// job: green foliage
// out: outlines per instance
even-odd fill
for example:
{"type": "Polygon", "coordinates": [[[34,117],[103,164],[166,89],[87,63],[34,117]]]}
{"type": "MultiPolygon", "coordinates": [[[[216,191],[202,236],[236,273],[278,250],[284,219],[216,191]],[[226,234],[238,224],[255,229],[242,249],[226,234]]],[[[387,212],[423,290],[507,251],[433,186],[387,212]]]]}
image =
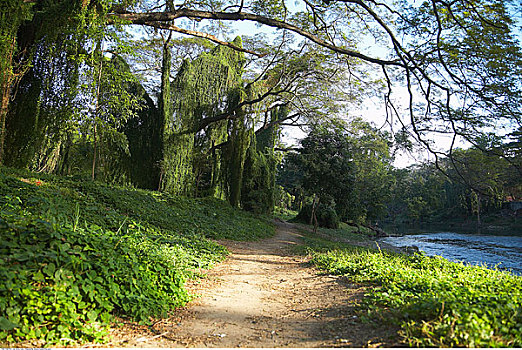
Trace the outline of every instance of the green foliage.
{"type": "Polygon", "coordinates": [[[134,186],[146,189],[155,190],[159,188],[160,165],[162,154],[161,147],[162,120],[159,110],[155,105],[140,83],[136,82],[129,87],[129,92],[135,95],[140,101],[141,107],[134,116],[128,119],[122,129],[128,141],[128,146],[129,156],[124,158],[128,160],[123,170],[127,175],[134,186]]]}
{"type": "Polygon", "coordinates": [[[455,192],[445,185],[445,180],[442,173],[438,172],[433,166],[426,165],[413,169],[398,169],[393,172],[395,179],[395,183],[392,188],[392,197],[388,205],[388,213],[395,220],[400,222],[417,223],[425,222],[438,215],[443,214],[443,209],[455,216],[458,213],[453,209],[459,204],[460,200],[461,190],[454,187],[455,192]],[[449,196],[446,203],[445,196],[449,196]]]}
{"type": "MultiPolygon", "coordinates": [[[[225,178],[228,192],[228,200],[233,207],[238,207],[241,199],[241,192],[243,181],[244,168],[247,152],[252,140],[252,130],[248,129],[246,123],[246,117],[244,113],[240,113],[241,117],[234,120],[232,124],[232,130],[229,143],[225,154],[226,170],[225,178]]],[[[241,96],[238,100],[242,100],[241,96]]]]}
{"type": "Polygon", "coordinates": [[[276,140],[276,129],[273,127],[264,130],[254,137],[247,151],[243,173],[243,182],[241,192],[241,202],[243,209],[257,213],[270,214],[274,211],[276,189],[275,176],[277,160],[273,150],[276,140]]]}
{"type": "Polygon", "coordinates": [[[77,110],[77,101],[73,101],[77,96],[79,80],[79,64],[75,59],[75,55],[78,49],[76,40],[81,40],[70,33],[70,27],[62,33],[47,36],[36,43],[27,43],[38,34],[37,24],[31,23],[26,25],[20,30],[19,40],[30,47],[24,49],[31,52],[29,65],[19,83],[17,88],[20,93],[13,95],[6,121],[7,126],[5,164],[21,168],[29,168],[48,171],[55,171],[60,165],[56,155],[59,154],[70,130],[77,110]]]}
{"type": "Polygon", "coordinates": [[[394,182],[394,179],[391,173],[392,164],[392,158],[390,155],[390,142],[389,135],[377,129],[370,124],[360,119],[355,119],[349,125],[348,137],[353,149],[353,156],[356,168],[355,192],[357,196],[357,204],[353,209],[352,220],[358,222],[373,222],[383,217],[386,212],[386,204],[391,196],[391,189],[394,182]]]}
{"type": "MultiPolygon", "coordinates": [[[[318,226],[333,229],[339,228],[340,221],[335,209],[332,205],[325,204],[320,202],[317,206],[315,214],[318,222],[318,226]]],[[[299,213],[295,218],[294,221],[301,222],[306,224],[310,224],[312,215],[312,203],[307,203],[309,204],[304,205],[299,213]]]]}
{"type": "Polygon", "coordinates": [[[301,148],[298,154],[289,154],[285,156],[282,168],[278,173],[278,182],[295,197],[299,204],[296,209],[302,205],[303,190],[309,195],[314,193],[319,196],[321,202],[334,203],[335,210],[341,220],[350,220],[356,222],[365,222],[377,220],[384,216],[386,212],[386,204],[391,196],[391,190],[394,179],[391,173],[391,166],[392,158],[389,153],[390,143],[388,135],[376,129],[370,124],[356,118],[348,124],[344,124],[329,126],[322,125],[313,127],[307,137],[301,141],[301,148]]]}
{"type": "Polygon", "coordinates": [[[297,216],[298,212],[292,210],[287,207],[275,206],[273,214],[274,217],[286,221],[293,219],[297,216]]]}
{"type": "Polygon", "coordinates": [[[127,175],[121,169],[129,154],[127,139],[120,131],[126,120],[135,115],[141,101],[135,94],[129,93],[129,88],[135,81],[130,69],[118,54],[123,52],[128,53],[123,37],[114,28],[108,29],[104,15],[112,4],[124,5],[117,1],[90,2],[80,1],[51,0],[34,4],[32,8],[33,16],[19,27],[17,38],[20,61],[15,63],[20,66],[27,66],[20,75],[21,80],[12,98],[7,119],[6,152],[6,165],[40,171],[59,173],[71,168],[67,161],[75,162],[74,153],[69,151],[77,146],[73,142],[94,143],[89,148],[92,154],[97,151],[103,177],[119,180],[127,175]],[[111,60],[102,51],[103,41],[110,42],[111,60]],[[92,130],[96,124],[97,133],[92,130]]]}
{"type": "Polygon", "coordinates": [[[301,141],[301,162],[304,174],[303,183],[303,188],[310,194],[315,194],[320,197],[320,202],[327,203],[335,203],[334,207],[337,214],[342,220],[348,219],[356,204],[355,181],[356,169],[353,160],[353,150],[351,145],[345,136],[337,130],[330,130],[318,127],[312,130],[306,138],[301,141]]]}
{"type": "MultiPolygon", "coordinates": [[[[442,64],[455,83],[454,93],[466,93],[472,90],[474,95],[463,109],[452,110],[451,122],[463,122],[462,131],[468,126],[481,127],[488,124],[497,127],[499,118],[511,118],[520,115],[520,111],[510,110],[511,104],[520,105],[521,93],[519,88],[515,88],[519,83],[522,70],[522,54],[516,32],[517,25],[512,16],[520,4],[515,1],[497,1],[475,0],[471,1],[457,1],[451,4],[433,4],[426,2],[406,16],[403,28],[414,38],[410,48],[422,52],[423,62],[431,62],[431,65],[442,64]]],[[[446,116],[449,111],[441,102],[433,112],[446,116]]],[[[463,133],[475,134],[477,129],[475,131],[467,130],[463,133]]]]}
{"type": "MultiPolygon", "coordinates": [[[[173,105],[173,114],[168,116],[164,122],[164,140],[162,169],[163,173],[162,182],[162,188],[173,194],[192,194],[195,182],[193,164],[195,151],[194,147],[195,135],[200,121],[207,117],[212,117],[233,109],[241,102],[241,94],[240,87],[245,59],[243,53],[219,45],[207,53],[203,53],[196,59],[192,61],[185,60],[171,86],[173,105]]],[[[208,133],[212,141],[218,141],[226,131],[221,124],[221,128],[216,128],[208,133]]],[[[234,130],[239,130],[239,124],[243,122],[240,117],[239,120],[234,122],[234,130]]],[[[234,45],[242,47],[241,38],[239,37],[233,41],[234,45]]],[[[242,132],[231,136],[241,138],[242,132]]],[[[242,152],[246,151],[247,146],[242,152]]]]}
{"type": "Polygon", "coordinates": [[[107,186],[80,178],[76,180],[5,169],[0,173],[0,268],[2,282],[0,289],[0,342],[7,344],[30,340],[35,344],[77,345],[87,341],[99,342],[106,338],[108,326],[114,314],[147,323],[150,317],[164,316],[173,308],[187,302],[190,298],[183,283],[189,278],[197,278],[200,268],[208,268],[226,256],[227,249],[207,239],[255,239],[272,234],[274,230],[268,222],[233,208],[215,198],[187,199],[166,194],[107,186]]]}
{"type": "Polygon", "coordinates": [[[451,157],[439,159],[438,164],[430,163],[413,166],[407,169],[397,169],[393,171],[394,183],[391,187],[392,195],[388,203],[388,219],[398,224],[428,224],[452,221],[470,221],[466,228],[474,230],[478,227],[481,228],[482,216],[505,216],[499,223],[513,233],[518,231],[515,218],[510,218],[502,213],[500,209],[503,201],[510,197],[516,201],[520,198],[521,178],[516,165],[520,158],[510,144],[494,144],[487,140],[477,140],[482,145],[464,150],[460,149],[453,150],[451,157]],[[471,221],[478,223],[471,226],[471,221]]]}
{"type": "Polygon", "coordinates": [[[293,197],[290,207],[294,210],[300,210],[304,199],[304,190],[302,186],[302,180],[304,176],[304,172],[300,160],[300,155],[297,153],[290,152],[285,154],[280,165],[277,169],[276,183],[281,187],[282,191],[286,192],[293,197]]]}
{"type": "Polygon", "coordinates": [[[16,41],[16,34],[19,27],[23,22],[31,17],[31,4],[26,4],[21,0],[5,0],[0,5],[0,86],[4,86],[15,72],[13,72],[13,64],[12,59],[17,46],[16,41]]]}
{"type": "Polygon", "coordinates": [[[275,182],[275,160],[273,156],[269,154],[264,154],[256,151],[251,144],[247,152],[244,168],[243,177],[243,182],[241,192],[241,203],[243,209],[257,213],[267,214],[271,214],[274,208],[275,182]]]}
{"type": "Polygon", "coordinates": [[[478,266],[472,266],[451,262],[439,257],[430,257],[418,254],[410,256],[336,245],[331,245],[327,248],[317,249],[313,253],[313,261],[318,267],[331,273],[345,276],[353,281],[370,285],[363,303],[371,319],[400,324],[403,341],[414,347],[520,347],[522,343],[522,316],[520,312],[522,305],[522,278],[509,273],[478,266]]]}

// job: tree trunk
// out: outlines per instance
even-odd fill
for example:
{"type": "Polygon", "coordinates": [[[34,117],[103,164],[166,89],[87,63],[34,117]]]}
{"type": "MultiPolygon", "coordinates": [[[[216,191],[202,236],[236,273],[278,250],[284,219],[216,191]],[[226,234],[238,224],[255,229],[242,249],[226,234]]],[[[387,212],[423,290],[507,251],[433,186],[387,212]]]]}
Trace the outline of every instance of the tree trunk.
{"type": "Polygon", "coordinates": [[[160,95],[158,104],[160,115],[161,129],[160,133],[161,137],[161,166],[158,190],[166,190],[168,181],[169,173],[166,171],[168,166],[166,156],[166,142],[173,130],[168,130],[171,121],[172,99],[171,101],[170,84],[171,61],[172,55],[170,50],[171,32],[168,37],[165,41],[164,39],[161,72],[161,80],[160,95]]]}
{"type": "Polygon", "coordinates": [[[103,64],[103,50],[102,52],[103,45],[103,41],[99,44],[99,48],[100,57],[100,61],[98,75],[96,83],[96,102],[94,114],[93,133],[94,142],[93,147],[93,151],[92,174],[92,180],[95,181],[96,171],[97,151],[98,145],[97,124],[97,120],[99,111],[100,103],[101,81],[102,72],[103,64]]]}
{"type": "Polygon", "coordinates": [[[5,65],[3,65],[1,74],[0,79],[1,85],[0,89],[1,89],[0,124],[0,165],[3,165],[4,161],[4,148],[6,133],[6,120],[9,107],[9,103],[11,91],[11,87],[13,82],[12,62],[14,51],[16,44],[16,36],[13,35],[12,41],[8,51],[5,55],[5,65]]]}
{"type": "Polygon", "coordinates": [[[93,152],[92,171],[92,178],[93,182],[95,180],[96,170],[97,150],[97,135],[96,116],[94,120],[93,131],[93,152]]]}
{"type": "Polygon", "coordinates": [[[4,146],[6,134],[6,119],[9,105],[10,91],[10,79],[6,80],[8,81],[3,82],[1,89],[1,96],[0,119],[0,165],[3,165],[4,157],[4,146]]]}
{"type": "Polygon", "coordinates": [[[479,194],[477,194],[477,233],[480,234],[481,232],[481,226],[482,228],[481,219],[480,213],[481,211],[481,195],[479,194]]]}
{"type": "Polygon", "coordinates": [[[312,210],[310,220],[310,225],[312,225],[313,223],[314,229],[314,234],[317,233],[318,223],[318,222],[316,214],[317,207],[319,203],[319,198],[314,195],[312,206],[312,210]]]}
{"type": "Polygon", "coordinates": [[[172,103],[171,99],[170,86],[170,82],[171,64],[172,54],[170,49],[171,45],[171,41],[172,33],[169,33],[168,38],[164,41],[163,48],[163,52],[161,72],[161,87],[159,104],[160,112],[162,117],[165,124],[171,116],[172,103]]]}

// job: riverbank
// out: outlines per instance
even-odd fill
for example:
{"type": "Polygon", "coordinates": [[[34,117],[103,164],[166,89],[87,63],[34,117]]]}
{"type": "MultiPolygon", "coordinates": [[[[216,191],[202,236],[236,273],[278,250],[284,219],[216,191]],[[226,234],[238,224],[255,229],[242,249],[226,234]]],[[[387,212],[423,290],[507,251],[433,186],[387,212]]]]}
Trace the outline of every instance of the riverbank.
{"type": "Polygon", "coordinates": [[[415,347],[520,347],[522,343],[522,316],[519,311],[522,307],[522,278],[507,272],[493,270],[480,266],[471,266],[421,254],[399,254],[382,250],[372,250],[343,243],[334,243],[309,235],[305,240],[308,252],[312,258],[312,262],[319,268],[330,274],[342,276],[352,283],[358,283],[370,287],[361,302],[361,313],[371,322],[399,327],[398,335],[403,343],[415,347]]]}
{"type": "Polygon", "coordinates": [[[421,233],[446,232],[453,232],[467,234],[481,234],[507,236],[515,236],[522,237],[522,218],[507,214],[503,211],[497,213],[491,214],[483,219],[482,224],[478,226],[475,218],[454,217],[450,218],[442,218],[421,223],[411,224],[393,224],[389,222],[382,222],[382,228],[391,235],[397,235],[421,233]]]}
{"type": "Polygon", "coordinates": [[[451,261],[462,261],[471,264],[480,265],[484,264],[493,268],[498,267],[499,269],[511,271],[518,275],[522,275],[522,237],[512,236],[502,236],[467,234],[463,234],[448,232],[433,233],[408,235],[398,237],[390,237],[381,239],[383,243],[391,244],[397,247],[404,247],[415,246],[426,254],[432,256],[439,255],[451,261]]]}

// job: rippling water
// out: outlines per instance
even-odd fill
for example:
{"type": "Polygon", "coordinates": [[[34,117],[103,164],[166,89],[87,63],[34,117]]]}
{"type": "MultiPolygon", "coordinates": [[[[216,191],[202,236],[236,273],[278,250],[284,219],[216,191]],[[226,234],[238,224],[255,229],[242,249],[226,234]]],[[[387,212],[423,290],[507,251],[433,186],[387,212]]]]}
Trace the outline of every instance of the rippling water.
{"type": "Polygon", "coordinates": [[[485,264],[492,267],[496,265],[501,269],[512,270],[515,274],[522,275],[522,237],[461,234],[447,232],[435,233],[411,235],[407,235],[400,237],[388,237],[381,240],[384,242],[399,247],[416,246],[428,255],[439,255],[451,261],[463,261],[474,264],[485,264]]]}

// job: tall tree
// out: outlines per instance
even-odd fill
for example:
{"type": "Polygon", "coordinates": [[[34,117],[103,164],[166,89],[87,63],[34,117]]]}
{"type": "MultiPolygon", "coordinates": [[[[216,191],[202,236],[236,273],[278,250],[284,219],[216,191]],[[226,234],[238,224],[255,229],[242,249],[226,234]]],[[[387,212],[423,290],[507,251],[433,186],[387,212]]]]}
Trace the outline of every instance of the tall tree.
{"type": "Polygon", "coordinates": [[[319,203],[329,206],[333,206],[341,220],[353,219],[356,214],[358,205],[355,181],[356,181],[356,165],[354,161],[353,148],[347,137],[339,130],[329,130],[323,127],[315,127],[301,142],[301,164],[304,174],[302,182],[305,190],[311,195],[319,199],[319,203]]]}
{"type": "Polygon", "coordinates": [[[403,1],[384,3],[373,1],[348,0],[328,1],[304,1],[296,6],[290,6],[283,0],[267,2],[202,2],[185,4],[169,12],[147,11],[143,12],[113,11],[108,20],[123,19],[135,24],[167,28],[180,33],[213,39],[210,34],[163,23],[187,18],[220,22],[239,21],[250,21],[291,32],[343,59],[350,58],[381,70],[381,77],[388,87],[385,100],[390,112],[405,125],[410,124],[412,133],[431,151],[438,156],[442,154],[426,139],[430,132],[451,132],[471,140],[480,127],[491,125],[500,126],[499,121],[520,120],[522,53],[514,31],[516,27],[509,8],[518,6],[516,1],[484,0],[462,0],[447,2],[432,0],[419,3],[403,1]],[[384,59],[368,50],[364,51],[358,43],[372,37],[383,47],[389,49],[389,58],[384,59]],[[399,84],[406,87],[407,113],[403,114],[394,101],[393,91],[399,84]]]}
{"type": "MultiPolygon", "coordinates": [[[[162,188],[167,191],[180,194],[192,194],[194,181],[193,160],[195,134],[198,130],[197,126],[201,121],[232,110],[237,114],[234,130],[240,134],[241,123],[246,123],[241,117],[241,111],[236,108],[240,103],[242,84],[242,76],[244,60],[243,54],[228,48],[219,46],[210,52],[202,54],[192,62],[188,60],[184,62],[172,84],[173,112],[164,123],[163,169],[162,188]]],[[[215,123],[207,129],[207,134],[214,139],[213,143],[219,143],[223,141],[223,134],[228,132],[226,124],[215,123]]],[[[242,46],[240,37],[234,43],[238,46],[242,46]]],[[[243,136],[238,134],[232,139],[237,139],[243,136]]]]}
{"type": "Polygon", "coordinates": [[[0,166],[4,161],[4,145],[6,134],[6,121],[10,98],[15,81],[21,78],[24,68],[21,66],[17,65],[14,58],[18,51],[17,34],[19,28],[24,21],[29,19],[31,15],[31,8],[32,4],[28,4],[21,0],[7,0],[0,3],[0,104],[0,166]]]}
{"type": "Polygon", "coordinates": [[[380,131],[368,123],[359,118],[357,118],[348,124],[347,129],[348,138],[353,150],[353,157],[356,169],[355,191],[358,197],[357,201],[358,205],[353,207],[353,220],[360,222],[371,222],[382,218],[386,211],[386,204],[391,195],[391,189],[394,180],[391,174],[392,162],[393,160],[390,154],[390,149],[391,143],[389,135],[380,131]]]}

